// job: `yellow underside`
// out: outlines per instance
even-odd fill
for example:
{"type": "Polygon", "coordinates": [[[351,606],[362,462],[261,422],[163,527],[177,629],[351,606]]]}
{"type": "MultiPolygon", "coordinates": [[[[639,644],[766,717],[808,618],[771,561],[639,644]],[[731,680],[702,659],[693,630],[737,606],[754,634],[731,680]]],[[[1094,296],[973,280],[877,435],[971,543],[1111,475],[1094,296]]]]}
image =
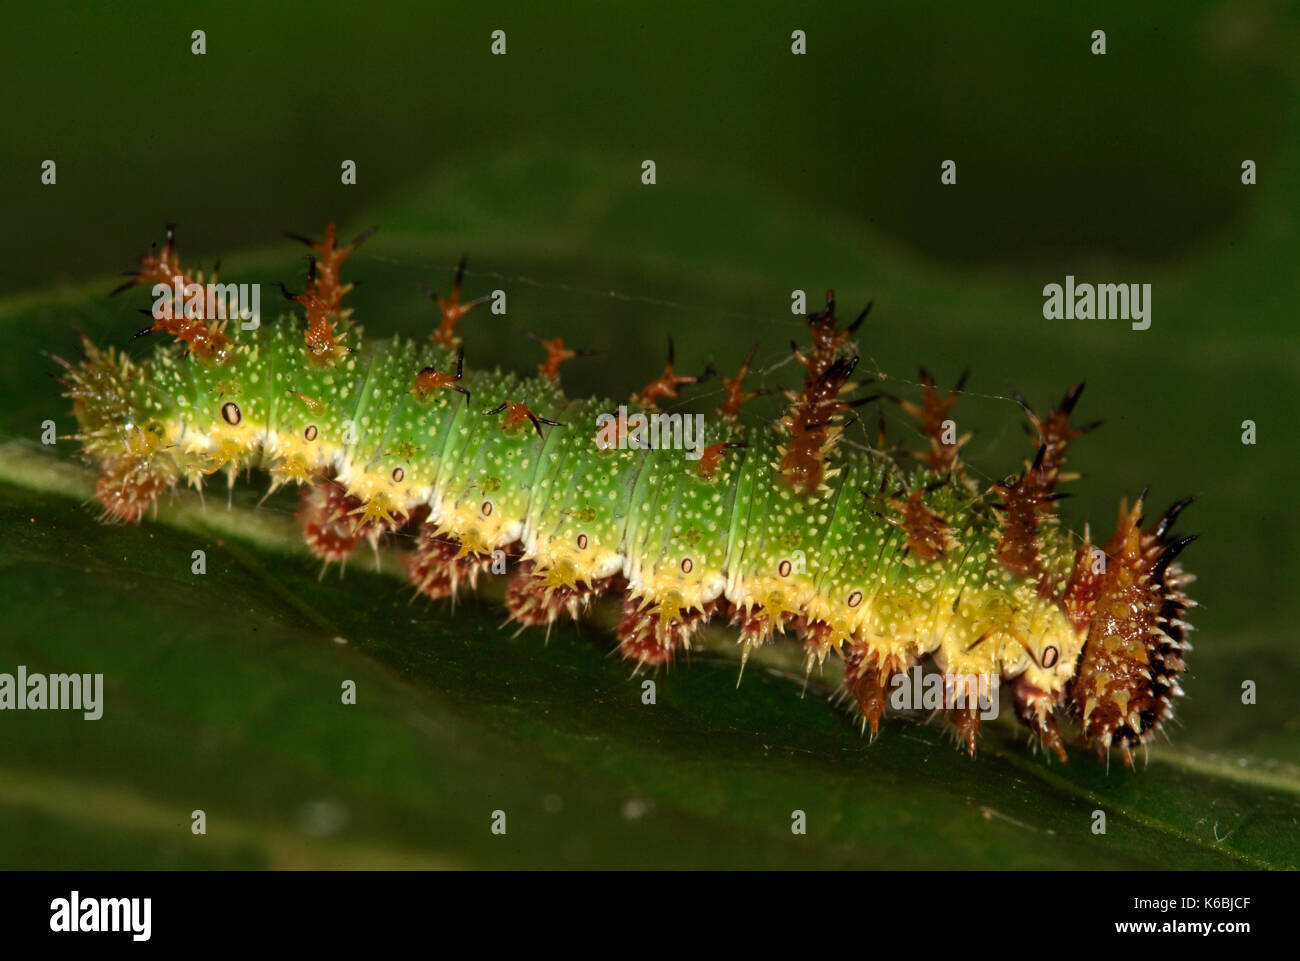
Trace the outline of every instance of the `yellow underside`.
{"type": "Polygon", "coordinates": [[[819,592],[810,571],[789,577],[741,576],[703,568],[684,574],[677,568],[657,569],[622,556],[619,545],[590,542],[581,552],[568,540],[553,540],[527,529],[525,519],[497,509],[485,514],[482,501],[448,502],[433,488],[394,482],[391,475],[345,459],[344,448],[291,435],[268,436],[264,425],[218,423],[207,433],[185,432],[179,419],[147,446],[169,453],[194,483],[220,471],[232,477],[247,467],[269,469],[276,484],[305,482],[316,472],[332,466],[349,494],[362,501],[359,520],[401,517],[428,503],[439,533],[460,541],[464,552],[488,553],[523,539],[525,556],[549,585],[576,587],[621,571],[644,606],[668,618],[699,607],[723,594],[729,602],[746,609],[760,608],[776,622],[786,612],[828,624],[827,648],[813,653],[817,658],[849,641],[864,644],[879,660],[900,663],[931,653],[942,671],[970,674],[1028,675],[1030,682],[1045,692],[1060,692],[1071,675],[1086,637],[1074,630],[1054,603],[1039,597],[1028,583],[1009,594],[988,590],[985,597],[972,597],[977,592],[931,583],[925,594],[912,587],[864,596],[856,606],[819,592]],[[1053,668],[1042,668],[1048,648],[1057,649],[1053,668]]]}

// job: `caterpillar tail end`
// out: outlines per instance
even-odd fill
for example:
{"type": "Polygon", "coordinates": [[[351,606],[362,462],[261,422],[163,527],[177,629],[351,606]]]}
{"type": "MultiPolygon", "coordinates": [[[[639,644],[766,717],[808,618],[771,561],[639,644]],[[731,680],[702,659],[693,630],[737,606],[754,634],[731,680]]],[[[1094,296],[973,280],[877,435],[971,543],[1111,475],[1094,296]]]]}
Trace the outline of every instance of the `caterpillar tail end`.
{"type": "Polygon", "coordinates": [[[1132,747],[1147,743],[1173,715],[1173,699],[1184,694],[1176,678],[1186,669],[1182,656],[1189,646],[1184,638],[1190,627],[1182,618],[1192,603],[1182,589],[1191,579],[1174,560],[1195,537],[1169,538],[1169,529],[1187,501],[1176,503],[1154,526],[1142,529],[1142,500],[1130,510],[1122,504],[1116,533],[1103,548],[1107,560],[1100,576],[1087,640],[1069,695],[1071,710],[1080,724],[1083,736],[1104,758],[1113,746],[1119,748],[1127,765],[1132,767],[1132,747]]]}

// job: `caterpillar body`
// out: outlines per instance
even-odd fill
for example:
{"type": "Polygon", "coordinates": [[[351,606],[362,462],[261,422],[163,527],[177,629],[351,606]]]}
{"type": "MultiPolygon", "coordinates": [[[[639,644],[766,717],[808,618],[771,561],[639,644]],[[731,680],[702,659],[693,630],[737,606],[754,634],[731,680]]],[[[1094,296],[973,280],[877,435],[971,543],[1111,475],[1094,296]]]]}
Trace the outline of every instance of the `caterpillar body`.
{"type": "MultiPolygon", "coordinates": [[[[801,641],[809,670],[833,653],[844,659],[844,688],[874,736],[896,678],[921,661],[932,661],[945,678],[944,714],[962,744],[974,755],[981,713],[960,686],[977,677],[1003,684],[1035,741],[1066,760],[1057,712],[1072,716],[1082,738],[1103,755],[1146,743],[1170,716],[1184,664],[1188,576],[1174,559],[1192,538],[1173,539],[1169,531],[1188,498],[1145,527],[1142,501],[1120,508],[1117,531],[1102,545],[1069,533],[1053,513],[1068,444],[1084,430],[1068,423],[1082,384],[1047,416],[1025,409],[1037,438],[1032,459],[1017,476],[983,490],[963,469],[947,412],[957,392],[943,396],[923,373],[922,402],[898,401],[919,419],[931,443],[911,469],[883,451],[841,441],[852,408],[880,398],[847,399],[857,388],[851,338],[863,318],[840,329],[830,295],[826,310],[808,317],[812,348],[794,350],[805,376],[777,424],[744,424],[739,416],[749,360],[732,379],[709,440],[685,451],[640,444],[639,419],[695,378],[678,375],[672,363],[626,406],[632,416],[615,418],[609,401],[568,399],[559,385],[558,364],[576,354],[554,339],[535,377],[466,368],[454,326],[473,304],[460,302],[460,272],[450,297],[438,300],[440,323],[429,342],[366,339],[344,306],[338,266],[357,243],[336,247],[333,225],[315,251],[308,289],[293,297],[306,312],[247,330],[178,303],[146,329],[176,336],[141,363],[86,342],[80,363],[62,362],[85,453],[99,464],[98,498],[111,518],[137,523],[162,494],[182,481],[199,487],[209,475],[265,468],[273,485],[300,484],[299,525],[311,550],[327,561],[343,561],[357,545],[407,527],[416,536],[405,567],[417,591],[438,598],[472,586],[504,555],[516,561],[505,596],[511,618],[524,625],[548,626],[561,616],[580,617],[599,594],[623,595],[618,650],[640,665],[660,665],[683,651],[710,618],[727,617],[737,626],[744,657],[780,633],[801,641]]],[[[170,234],[129,283],[159,283],[180,292],[197,281],[181,268],[170,234]]]]}

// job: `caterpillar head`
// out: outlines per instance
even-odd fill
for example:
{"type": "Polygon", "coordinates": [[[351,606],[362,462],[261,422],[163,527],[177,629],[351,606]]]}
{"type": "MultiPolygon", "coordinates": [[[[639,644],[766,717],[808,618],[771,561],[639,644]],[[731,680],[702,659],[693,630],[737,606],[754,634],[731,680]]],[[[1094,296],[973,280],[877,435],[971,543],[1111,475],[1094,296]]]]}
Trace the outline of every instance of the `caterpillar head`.
{"type": "Polygon", "coordinates": [[[147,415],[132,388],[141,371],[128,357],[111,350],[100,350],[83,337],[83,360],[75,365],[57,357],[53,358],[65,368],[60,380],[67,397],[73,399],[80,439],[86,452],[99,460],[100,472],[95,493],[105,509],[105,516],[134,524],[176,480],[175,466],[153,455],[165,444],[159,428],[147,415]]]}
{"type": "Polygon", "coordinates": [[[1183,573],[1174,558],[1195,538],[1168,539],[1167,534],[1179,512],[1190,502],[1190,498],[1173,505],[1152,528],[1142,530],[1142,499],[1130,510],[1122,503],[1116,534],[1102,547],[1100,557],[1085,543],[1067,594],[1067,608],[1076,619],[1087,624],[1087,640],[1068,694],[1070,708],[1087,740],[1104,756],[1112,746],[1118,746],[1131,767],[1131,747],[1148,741],[1173,712],[1173,698],[1183,693],[1176,678],[1184,669],[1182,654],[1186,650],[1184,612],[1192,604],[1181,589],[1193,578],[1183,573]]]}

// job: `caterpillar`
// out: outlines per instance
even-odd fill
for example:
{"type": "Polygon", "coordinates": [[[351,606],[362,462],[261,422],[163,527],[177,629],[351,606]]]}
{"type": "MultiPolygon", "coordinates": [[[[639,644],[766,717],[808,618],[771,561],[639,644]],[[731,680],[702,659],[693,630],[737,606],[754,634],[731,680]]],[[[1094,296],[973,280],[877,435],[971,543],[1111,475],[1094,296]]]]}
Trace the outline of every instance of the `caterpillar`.
{"type": "Polygon", "coordinates": [[[345,306],[340,267],[362,238],[340,246],[332,223],[313,248],[307,284],[285,316],[250,330],[183,296],[204,278],[182,269],[171,229],[120,289],[152,283],[163,307],[141,333],[171,335],[142,362],[83,338],[80,362],[59,361],[84,454],[98,466],[96,493],[106,519],[136,523],[173,487],[260,467],[273,487],[300,486],[296,521],[310,550],[327,563],[344,561],[357,546],[406,530],[405,570],[418,593],[440,599],[473,587],[504,557],[514,561],[504,600],[512,622],[547,629],[559,618],[580,618],[601,594],[622,597],[617,649],[640,668],[663,665],[688,648],[711,618],[734,623],[743,657],[784,635],[801,643],[808,672],[834,654],[844,661],[843,691],[874,740],[892,688],[923,662],[942,671],[945,696],[940,709],[960,745],[975,755],[982,712],[962,688],[968,678],[994,678],[1035,745],[1066,761],[1060,716],[1104,759],[1117,749],[1126,763],[1171,718],[1187,649],[1188,575],[1176,560],[1194,537],[1173,537],[1173,522],[1192,499],[1179,500],[1148,526],[1142,494],[1132,506],[1121,500],[1115,533],[1099,545],[1065,530],[1056,512],[1070,443],[1093,427],[1070,423],[1084,385],[1076,385],[1045,415],[1024,402],[1033,453],[1015,475],[983,488],[963,465],[949,412],[965,382],[944,393],[923,369],[919,402],[863,389],[853,342],[871,307],[841,327],[833,294],[806,321],[810,344],[791,346],[802,373],[775,423],[747,423],[741,415],[753,350],[734,376],[679,374],[670,348],[666,369],[615,411],[608,400],[567,398],[560,385],[560,365],[578,354],[559,339],[538,340],[546,355],[533,376],[467,367],[456,326],[479,300],[462,300],[463,260],[428,341],[367,339],[345,306]],[[725,390],[710,436],[674,450],[646,441],[646,426],[685,386],[715,376],[725,390]],[[912,455],[843,439],[859,408],[889,399],[917,420],[930,446],[912,455]]]}

